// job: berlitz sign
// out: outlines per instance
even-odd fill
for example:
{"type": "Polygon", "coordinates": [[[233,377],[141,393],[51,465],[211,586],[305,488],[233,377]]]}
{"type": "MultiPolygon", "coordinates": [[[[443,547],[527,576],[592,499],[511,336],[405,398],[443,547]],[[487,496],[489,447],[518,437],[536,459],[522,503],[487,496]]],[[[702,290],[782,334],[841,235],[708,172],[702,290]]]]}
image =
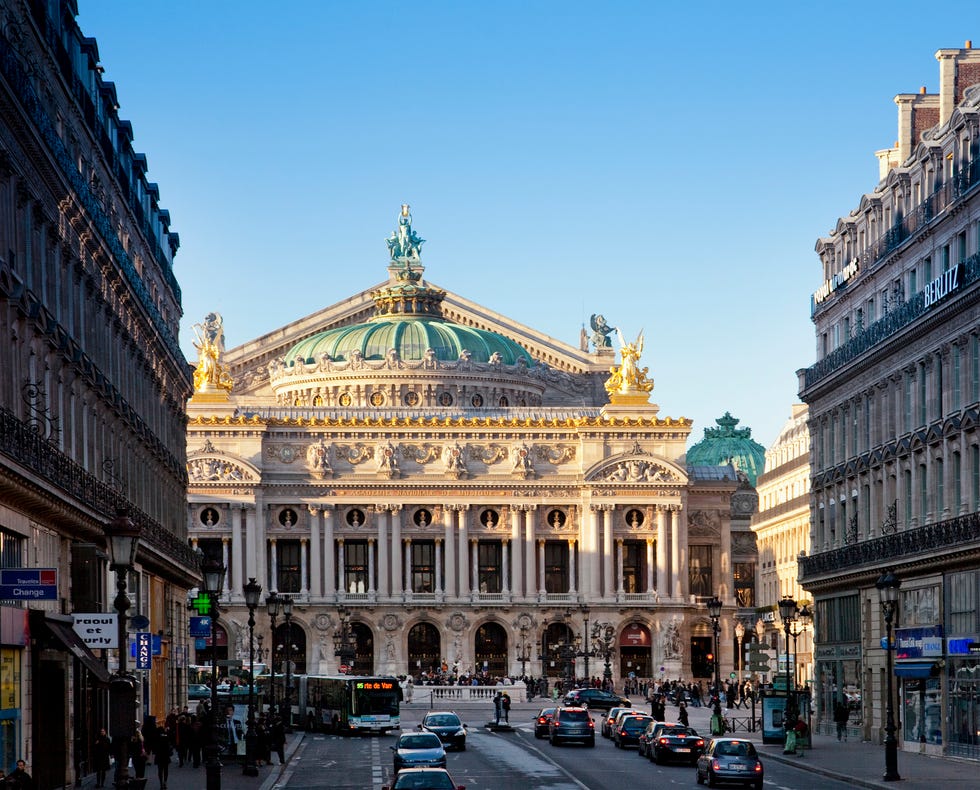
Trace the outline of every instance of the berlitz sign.
{"type": "Polygon", "coordinates": [[[75,632],[86,645],[91,648],[118,648],[118,622],[116,613],[74,613],[73,618],[73,628],[75,632]]]}
{"type": "Polygon", "coordinates": [[[963,280],[963,264],[958,264],[948,270],[925,286],[924,291],[924,307],[928,308],[940,301],[958,289],[963,280]]]}

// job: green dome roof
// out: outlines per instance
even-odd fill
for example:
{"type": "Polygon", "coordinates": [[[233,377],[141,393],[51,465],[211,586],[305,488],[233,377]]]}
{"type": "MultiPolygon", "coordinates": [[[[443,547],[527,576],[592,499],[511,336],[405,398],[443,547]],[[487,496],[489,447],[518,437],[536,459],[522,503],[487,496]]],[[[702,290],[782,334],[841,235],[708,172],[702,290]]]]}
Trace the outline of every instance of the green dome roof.
{"type": "Polygon", "coordinates": [[[464,350],[469,351],[473,362],[489,362],[492,355],[499,352],[501,364],[514,365],[521,359],[531,368],[534,363],[527,351],[510,339],[493,332],[455,324],[440,318],[400,316],[391,318],[375,318],[365,323],[330,329],[307,338],[295,345],[285,356],[286,364],[292,366],[300,356],[308,363],[313,363],[327,353],[335,361],[349,360],[351,352],[358,350],[365,360],[380,360],[386,357],[390,349],[395,349],[404,361],[418,361],[423,359],[427,350],[431,348],[439,361],[457,361],[464,350]]]}
{"type": "Polygon", "coordinates": [[[717,428],[704,428],[704,438],[689,449],[686,457],[688,466],[723,466],[730,463],[747,475],[751,484],[755,486],[758,475],[763,472],[765,461],[765,448],[760,444],[751,438],[751,428],[735,428],[739,420],[726,411],[724,417],[716,419],[717,428]]]}

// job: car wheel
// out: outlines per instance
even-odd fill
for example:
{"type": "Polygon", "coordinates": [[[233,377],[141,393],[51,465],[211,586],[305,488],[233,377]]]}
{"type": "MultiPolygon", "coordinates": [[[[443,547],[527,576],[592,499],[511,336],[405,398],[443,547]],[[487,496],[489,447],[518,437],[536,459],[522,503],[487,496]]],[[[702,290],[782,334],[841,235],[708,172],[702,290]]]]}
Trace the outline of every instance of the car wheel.
{"type": "Polygon", "coordinates": [[[459,751],[466,751],[466,746],[465,741],[458,746],[459,751]]]}
{"type": "Polygon", "coordinates": [[[664,761],[661,755],[656,751],[653,752],[653,758],[654,762],[658,765],[662,765],[664,761]]]}
{"type": "Polygon", "coordinates": [[[613,741],[616,748],[622,748],[621,746],[621,742],[617,739],[613,738],[615,739],[613,741]]]}
{"type": "Polygon", "coordinates": [[[702,785],[704,780],[699,769],[696,766],[696,782],[698,785],[702,785]]]}
{"type": "Polygon", "coordinates": [[[559,742],[553,737],[549,739],[550,745],[555,747],[559,745],[559,742]]]}
{"type": "Polygon", "coordinates": [[[709,768],[707,775],[707,785],[710,787],[717,787],[717,781],[712,771],[709,768]]]}
{"type": "Polygon", "coordinates": [[[593,737],[587,741],[586,742],[587,747],[595,747],[595,738],[593,737]]]}
{"type": "Polygon", "coordinates": [[[754,783],[754,786],[755,790],[763,790],[763,780],[759,780],[754,783]]]}

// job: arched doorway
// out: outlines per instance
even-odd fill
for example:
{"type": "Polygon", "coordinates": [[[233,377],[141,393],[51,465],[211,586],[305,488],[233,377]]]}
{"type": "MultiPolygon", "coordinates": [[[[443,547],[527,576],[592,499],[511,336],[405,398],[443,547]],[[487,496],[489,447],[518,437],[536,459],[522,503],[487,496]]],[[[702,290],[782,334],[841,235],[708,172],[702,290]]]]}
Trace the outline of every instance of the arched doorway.
{"type": "Polygon", "coordinates": [[[420,623],[411,628],[408,635],[408,669],[409,673],[417,676],[423,672],[438,672],[440,668],[441,648],[441,643],[438,629],[430,623],[420,623]]]}
{"type": "MultiPolygon", "coordinates": [[[[213,655],[216,651],[218,661],[228,660],[228,633],[221,624],[213,623],[216,650],[212,651],[212,636],[195,638],[195,664],[211,666],[213,655]]],[[[218,675],[221,676],[228,673],[219,667],[218,675]]]]}
{"type": "Polygon", "coordinates": [[[495,677],[503,677],[507,671],[507,658],[508,642],[506,633],[502,626],[496,623],[486,623],[477,629],[474,648],[475,662],[475,671],[495,677]]]}
{"type": "Polygon", "coordinates": [[[275,659],[279,673],[285,674],[287,655],[290,662],[290,671],[291,675],[307,674],[306,650],[307,646],[306,635],[303,629],[294,622],[290,622],[288,626],[284,623],[277,626],[274,635],[274,641],[275,659]]]}
{"type": "Polygon", "coordinates": [[[362,623],[351,623],[351,630],[355,638],[356,650],[355,662],[350,674],[371,675],[375,673],[374,659],[373,633],[369,627],[362,623]]]}
{"type": "Polygon", "coordinates": [[[637,678],[653,678],[651,648],[652,642],[650,629],[638,623],[629,623],[619,635],[620,676],[626,678],[633,675],[637,678]]]}

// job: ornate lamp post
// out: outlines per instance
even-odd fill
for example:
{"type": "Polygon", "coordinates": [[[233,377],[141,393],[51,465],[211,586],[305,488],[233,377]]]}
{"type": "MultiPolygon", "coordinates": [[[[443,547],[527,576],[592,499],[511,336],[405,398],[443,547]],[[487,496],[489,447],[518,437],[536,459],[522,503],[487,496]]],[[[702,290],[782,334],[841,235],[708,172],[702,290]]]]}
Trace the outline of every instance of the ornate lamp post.
{"type": "Polygon", "coordinates": [[[111,706],[113,723],[112,729],[117,755],[114,785],[118,788],[130,787],[128,768],[129,756],[128,747],[134,731],[137,680],[127,669],[127,656],[128,652],[126,616],[130,603],[127,593],[127,574],[134,568],[141,530],[128,516],[125,510],[118,510],[115,517],[104,527],[110,558],[110,569],[116,573],[117,594],[114,600],[114,606],[118,614],[118,646],[119,664],[117,672],[110,682],[111,706]]]}
{"type": "Polygon", "coordinates": [[[798,637],[808,629],[812,618],[812,612],[808,605],[805,604],[798,610],[796,618],[793,622],[792,634],[793,640],[794,670],[796,685],[800,685],[799,678],[798,637]]]}
{"type": "Polygon", "coordinates": [[[743,674],[744,656],[742,650],[743,640],[745,633],[745,625],[740,621],[736,621],[734,628],[737,644],[738,655],[736,661],[738,672],[738,682],[741,690],[743,680],[743,674]]]}
{"type": "Polygon", "coordinates": [[[885,756],[886,769],[883,777],[884,781],[897,781],[901,779],[898,770],[896,728],[893,706],[893,680],[892,625],[897,605],[901,580],[890,570],[882,574],[875,583],[879,591],[886,627],[887,673],[887,686],[885,756]]]}
{"type": "Polygon", "coordinates": [[[786,703],[784,711],[784,729],[786,733],[795,723],[795,709],[791,695],[790,676],[790,634],[791,622],[795,619],[797,611],[797,603],[790,595],[785,595],[780,600],[778,604],[780,616],[784,627],[786,651],[786,703]]]}
{"type": "Polygon", "coordinates": [[[268,649],[263,647],[264,637],[261,633],[255,637],[258,646],[255,652],[256,657],[260,663],[264,663],[268,653],[268,649]]]}
{"type": "Polygon", "coordinates": [[[610,660],[614,652],[613,645],[615,630],[609,623],[598,623],[593,624],[592,639],[596,656],[604,658],[604,669],[603,674],[604,680],[608,683],[612,678],[611,664],[610,660]]]}
{"type": "Polygon", "coordinates": [[[274,714],[276,710],[276,689],[275,684],[276,680],[275,663],[275,632],[280,603],[279,598],[275,592],[271,592],[266,598],[267,611],[271,622],[271,634],[272,640],[270,646],[270,669],[271,673],[270,694],[270,714],[274,714]]]}
{"type": "Polygon", "coordinates": [[[335,655],[338,659],[341,667],[347,667],[341,671],[350,674],[354,674],[354,665],[356,658],[356,644],[351,630],[350,613],[346,608],[340,607],[338,611],[339,623],[334,632],[335,655]]]}
{"type": "Polygon", "coordinates": [[[249,701],[246,740],[246,759],[243,769],[243,774],[250,776],[257,776],[259,772],[256,763],[255,698],[255,656],[254,637],[255,611],[260,602],[262,587],[251,577],[243,589],[245,603],[249,613],[248,623],[249,631],[249,701]]]}
{"type": "Polygon", "coordinates": [[[719,700],[721,691],[720,684],[720,669],[719,642],[720,625],[719,622],[723,605],[721,600],[715,594],[706,604],[712,623],[714,642],[714,678],[716,693],[719,700]]]}
{"type": "Polygon", "coordinates": [[[527,639],[529,629],[526,623],[522,622],[519,629],[520,635],[520,643],[517,659],[521,664],[521,670],[522,680],[526,675],[526,664],[530,659],[530,644],[527,639]]]}
{"type": "Polygon", "coordinates": [[[586,643],[585,648],[581,653],[584,659],[584,673],[587,683],[590,683],[590,679],[589,659],[592,654],[592,648],[589,642],[589,619],[590,611],[589,606],[582,604],[581,609],[584,619],[584,625],[583,638],[586,643]]]}
{"type": "Polygon", "coordinates": [[[218,679],[217,670],[216,625],[218,618],[217,599],[221,593],[225,569],[220,560],[207,557],[202,561],[202,590],[210,598],[212,672],[211,679],[211,708],[210,735],[205,750],[206,790],[221,790],[221,777],[220,746],[218,738],[219,724],[219,716],[217,692],[218,679]]]}
{"type": "Polygon", "coordinates": [[[290,595],[280,595],[286,629],[285,652],[285,677],[284,700],[283,704],[285,729],[287,733],[292,732],[292,712],[291,703],[292,689],[291,685],[292,675],[291,665],[292,661],[292,634],[291,627],[293,600],[290,595]]]}

